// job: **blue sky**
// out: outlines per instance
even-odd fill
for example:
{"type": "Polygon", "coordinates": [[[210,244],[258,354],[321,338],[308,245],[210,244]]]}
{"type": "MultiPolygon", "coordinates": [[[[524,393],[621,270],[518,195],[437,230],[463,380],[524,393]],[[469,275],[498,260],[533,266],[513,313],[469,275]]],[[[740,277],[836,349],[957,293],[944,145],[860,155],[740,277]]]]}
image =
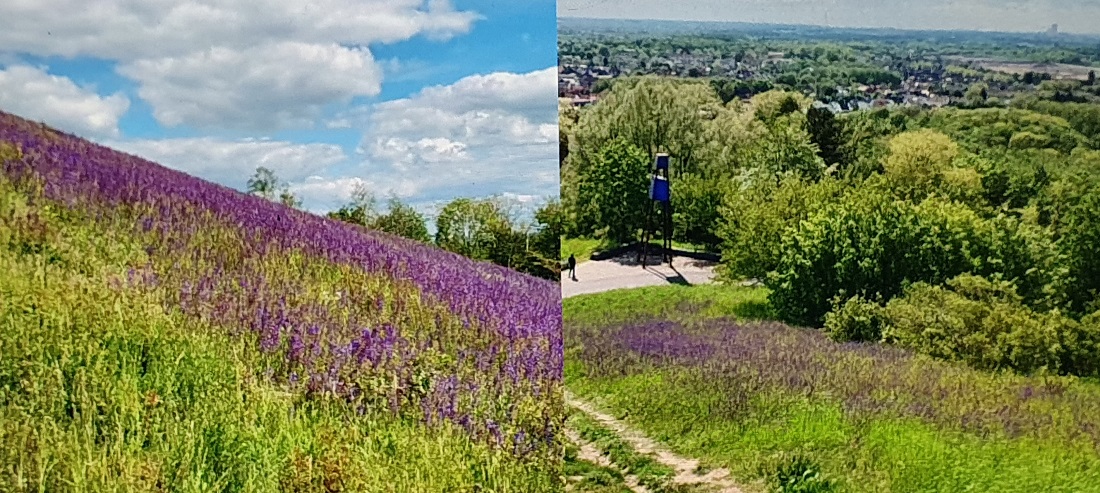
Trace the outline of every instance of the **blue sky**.
{"type": "Polygon", "coordinates": [[[258,165],[270,167],[305,201],[305,208],[321,213],[345,203],[357,187],[365,187],[382,200],[392,194],[427,211],[452,198],[503,195],[529,205],[558,194],[556,92],[556,9],[554,0],[325,0],[307,3],[287,0],[206,0],[133,2],[126,0],[32,0],[0,3],[0,105],[0,109],[43,122],[84,137],[235,188],[241,188],[258,165]],[[57,12],[84,12],[63,17],[57,12]]]}

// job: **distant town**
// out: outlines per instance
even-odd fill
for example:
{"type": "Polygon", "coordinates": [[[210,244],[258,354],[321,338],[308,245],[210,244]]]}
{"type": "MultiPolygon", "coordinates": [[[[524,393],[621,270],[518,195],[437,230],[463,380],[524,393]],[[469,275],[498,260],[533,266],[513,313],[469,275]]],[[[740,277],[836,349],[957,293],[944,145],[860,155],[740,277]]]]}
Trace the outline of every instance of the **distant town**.
{"type": "Polygon", "coordinates": [[[575,106],[585,106],[598,101],[602,92],[618,77],[649,75],[710,80],[720,90],[727,88],[725,99],[747,99],[757,93],[775,88],[796,89],[812,97],[818,107],[826,107],[837,113],[892,106],[940,107],[976,100],[1009,100],[1015,93],[1043,87],[1056,92],[1062,82],[1091,85],[1095,79],[1095,65],[1100,53],[1062,47],[1056,23],[1043,33],[1049,42],[1046,47],[1030,38],[1006,47],[966,39],[960,46],[927,44],[915,37],[905,45],[836,39],[778,39],[737,37],[732,35],[673,35],[655,38],[640,34],[563,30],[559,45],[558,94],[575,106]]]}

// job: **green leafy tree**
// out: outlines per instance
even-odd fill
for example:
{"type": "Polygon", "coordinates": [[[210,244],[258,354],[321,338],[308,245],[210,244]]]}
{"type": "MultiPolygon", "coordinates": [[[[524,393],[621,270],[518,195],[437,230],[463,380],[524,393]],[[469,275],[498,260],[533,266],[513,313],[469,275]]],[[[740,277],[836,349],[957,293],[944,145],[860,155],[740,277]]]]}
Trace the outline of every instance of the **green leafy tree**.
{"type": "Polygon", "coordinates": [[[265,167],[257,167],[254,174],[247,182],[247,189],[250,194],[262,197],[269,200],[273,200],[277,198],[280,186],[280,181],[273,171],[265,167]]]}
{"type": "Polygon", "coordinates": [[[969,87],[965,95],[965,97],[969,105],[974,106],[980,106],[988,100],[988,85],[984,83],[975,83],[969,87]]]}
{"type": "Polygon", "coordinates": [[[561,98],[558,105],[559,125],[559,167],[562,167],[569,156],[571,137],[574,132],[580,116],[578,109],[566,98],[561,98]]]}
{"type": "Polygon", "coordinates": [[[767,131],[748,147],[749,159],[757,167],[770,173],[778,183],[784,176],[793,175],[812,180],[820,179],[826,169],[825,164],[819,155],[819,149],[812,141],[811,137],[797,120],[782,117],[766,125],[767,131]]]}
{"type": "Polygon", "coordinates": [[[862,185],[859,191],[847,194],[845,200],[823,207],[784,235],[776,275],[768,279],[773,291],[768,299],[783,317],[795,323],[813,325],[820,323],[824,314],[830,310],[830,300],[860,296],[885,302],[899,295],[907,283],[924,282],[937,286],[962,273],[1001,277],[1015,282],[1023,298],[1030,303],[1045,302],[1044,288],[1054,280],[1057,259],[1051,238],[1041,229],[1004,215],[986,220],[965,205],[938,199],[927,200],[919,204],[896,200],[888,191],[862,185]]]}
{"type": "Polygon", "coordinates": [[[649,204],[648,192],[649,180],[649,158],[644,151],[620,138],[604,146],[592,168],[582,177],[578,196],[580,205],[584,206],[589,212],[588,222],[598,230],[605,230],[606,237],[612,241],[623,242],[633,240],[638,229],[643,226],[644,214],[649,204]]]}
{"type": "Polygon", "coordinates": [[[478,260],[489,260],[494,254],[498,234],[502,231],[511,228],[507,218],[495,201],[458,198],[443,207],[436,221],[437,230],[435,240],[438,247],[478,260]]]}
{"type": "Polygon", "coordinates": [[[796,92],[777,90],[772,90],[754,96],[750,101],[755,117],[763,122],[770,123],[775,121],[782,117],[794,114],[803,115],[811,106],[812,102],[808,97],[796,92]]]}
{"type": "Polygon", "coordinates": [[[389,200],[387,212],[376,217],[371,223],[374,229],[426,243],[432,241],[426,226],[425,218],[411,206],[403,203],[395,197],[389,200]]]}
{"type": "Polygon", "coordinates": [[[707,179],[695,174],[681,176],[675,184],[676,193],[672,195],[674,230],[674,239],[702,246],[708,249],[716,249],[720,242],[715,232],[719,222],[719,211],[723,195],[723,180],[707,179]]]}
{"type": "Polygon", "coordinates": [[[844,157],[841,148],[844,142],[842,125],[830,110],[823,108],[811,108],[807,111],[806,120],[806,129],[810,136],[811,140],[818,148],[818,153],[827,166],[844,165],[844,157]]]}
{"type": "Polygon", "coordinates": [[[288,189],[290,188],[285,188],[280,191],[279,198],[279,202],[288,207],[295,208],[300,208],[303,202],[288,189]]]}
{"type": "Polygon", "coordinates": [[[339,209],[328,214],[328,217],[350,223],[366,227],[370,227],[376,216],[376,201],[372,193],[364,185],[360,184],[354,190],[350,201],[339,209]]]}
{"type": "Polygon", "coordinates": [[[672,157],[674,173],[692,172],[694,155],[701,144],[703,113],[716,111],[721,104],[712,88],[706,83],[665,80],[653,77],[619,79],[610,93],[597,104],[581,114],[574,136],[575,146],[570,148],[570,160],[580,174],[595,161],[605,144],[618,138],[624,139],[650,156],[666,151],[672,157]]]}
{"type": "Polygon", "coordinates": [[[1072,308],[1078,312],[1083,312],[1088,305],[1096,300],[1100,300],[1100,256],[1097,249],[1100,244],[1100,189],[1093,187],[1087,191],[1068,208],[1064,222],[1062,245],[1067,257],[1072,282],[1069,295],[1072,308]]]}
{"type": "Polygon", "coordinates": [[[789,176],[777,185],[769,176],[757,179],[725,194],[719,211],[721,218],[717,227],[717,235],[722,241],[722,265],[723,276],[736,280],[751,278],[764,280],[778,267],[782,251],[781,246],[784,239],[795,231],[799,223],[831,202],[838,200],[844,191],[843,184],[838,180],[827,178],[815,184],[810,183],[796,176],[789,176]]]}
{"type": "Polygon", "coordinates": [[[288,184],[281,182],[273,171],[263,166],[257,168],[253,176],[247,181],[247,187],[248,193],[264,198],[268,200],[275,201],[292,208],[300,208],[302,203],[290,190],[288,184]]]}
{"type": "Polygon", "coordinates": [[[531,249],[541,257],[552,262],[556,265],[561,254],[561,239],[565,233],[565,224],[566,218],[564,208],[559,200],[551,200],[537,210],[535,214],[535,219],[539,227],[531,241],[531,249]]]}
{"type": "Polygon", "coordinates": [[[899,134],[891,139],[889,145],[889,153],[883,164],[885,175],[897,193],[904,198],[922,198],[939,189],[943,181],[944,174],[950,167],[959,154],[959,147],[949,136],[934,130],[923,129],[899,134]]]}

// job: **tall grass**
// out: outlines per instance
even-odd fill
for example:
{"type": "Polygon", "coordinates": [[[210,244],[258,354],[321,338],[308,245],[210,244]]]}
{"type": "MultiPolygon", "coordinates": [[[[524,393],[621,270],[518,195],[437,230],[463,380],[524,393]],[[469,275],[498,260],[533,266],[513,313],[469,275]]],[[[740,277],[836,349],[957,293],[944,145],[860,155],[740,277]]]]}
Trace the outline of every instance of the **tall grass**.
{"type": "Polygon", "coordinates": [[[560,486],[561,369],[560,296],[557,285],[386,235],[373,234],[225,189],[0,112],[0,218],[3,280],[0,361],[3,443],[22,444],[3,451],[4,489],[59,491],[111,490],[222,491],[443,491],[449,490],[550,491],[560,486]]]}
{"type": "Polygon", "coordinates": [[[923,492],[928,491],[1100,491],[1100,385],[1065,377],[1033,377],[983,372],[926,358],[899,349],[869,344],[835,344],[822,333],[769,322],[743,322],[760,313],[749,290],[726,287],[706,288],[726,291],[725,300],[742,298],[740,306],[727,305],[727,314],[741,317],[714,317],[713,306],[688,303],[690,290],[649,290],[650,305],[638,304],[641,318],[603,312],[614,292],[565,300],[567,350],[566,381],[571,390],[620,412],[645,431],[684,452],[730,468],[743,482],[764,481],[795,465],[821,473],[819,487],[839,491],[923,492]],[[665,316],[653,315],[655,305],[664,307],[665,316]]]}

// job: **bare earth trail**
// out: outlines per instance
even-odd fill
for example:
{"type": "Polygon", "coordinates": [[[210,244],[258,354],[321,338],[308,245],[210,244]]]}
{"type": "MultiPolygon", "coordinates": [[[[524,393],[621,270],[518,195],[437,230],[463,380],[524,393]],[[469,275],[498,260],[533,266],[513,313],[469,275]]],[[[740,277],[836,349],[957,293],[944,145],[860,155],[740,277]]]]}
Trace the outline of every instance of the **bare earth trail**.
{"type": "MultiPolygon", "coordinates": [[[[615,468],[615,465],[592,444],[583,439],[580,435],[573,430],[568,428],[564,431],[568,439],[579,447],[578,457],[582,460],[597,464],[602,467],[608,467],[615,468]]],[[[624,484],[635,493],[649,493],[649,490],[640,484],[637,477],[631,474],[624,473],[623,478],[624,484]]]]}
{"type": "MultiPolygon", "coordinates": [[[[701,284],[713,282],[714,276],[714,264],[690,259],[674,258],[672,265],[664,264],[643,268],[635,262],[632,255],[611,260],[582,262],[576,266],[576,281],[571,280],[563,272],[562,285],[562,298],[585,294],[621,289],[668,284],[701,284]]],[[[579,399],[571,393],[566,392],[566,403],[615,433],[639,453],[651,456],[658,462],[675,470],[674,484],[695,485],[715,493],[744,493],[729,478],[729,472],[725,469],[715,469],[703,474],[695,473],[700,461],[675,454],[613,416],[601,411],[592,404],[579,399]]],[[[599,451],[585,450],[583,442],[575,442],[582,445],[582,451],[588,460],[593,460],[592,452],[599,456],[599,451]]],[[[635,491],[642,491],[635,481],[630,487],[635,491]]],[[[598,464],[608,460],[600,454],[598,464]]],[[[573,432],[570,438],[578,438],[573,432]]]]}

